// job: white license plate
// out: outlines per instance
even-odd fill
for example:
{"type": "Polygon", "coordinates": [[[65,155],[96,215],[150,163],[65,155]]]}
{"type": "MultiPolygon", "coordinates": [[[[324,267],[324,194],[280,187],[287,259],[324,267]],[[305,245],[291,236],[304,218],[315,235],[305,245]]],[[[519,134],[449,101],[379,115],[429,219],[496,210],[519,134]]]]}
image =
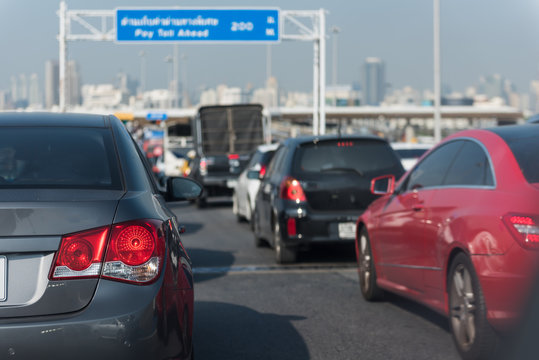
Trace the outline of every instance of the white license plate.
{"type": "Polygon", "coordinates": [[[339,223],[338,226],[339,237],[343,239],[355,239],[356,233],[356,223],[352,222],[347,222],[345,223],[339,223]]]}
{"type": "Polygon", "coordinates": [[[7,269],[6,271],[7,265],[7,258],[4,256],[0,256],[0,301],[5,301],[6,299],[6,295],[7,275],[7,269]]]}
{"type": "Polygon", "coordinates": [[[235,188],[237,184],[237,180],[227,180],[227,184],[226,182],[228,188],[235,188]]]}

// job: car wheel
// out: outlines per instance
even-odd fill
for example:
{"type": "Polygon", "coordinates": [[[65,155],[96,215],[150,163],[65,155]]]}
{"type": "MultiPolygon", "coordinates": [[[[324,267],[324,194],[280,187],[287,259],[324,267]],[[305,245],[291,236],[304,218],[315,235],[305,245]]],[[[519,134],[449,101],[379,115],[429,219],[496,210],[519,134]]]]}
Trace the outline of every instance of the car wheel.
{"type": "Polygon", "coordinates": [[[259,215],[257,210],[256,207],[253,213],[251,224],[254,236],[254,240],[256,248],[257,247],[262,247],[265,245],[265,241],[260,237],[260,230],[259,215]]]}
{"type": "Polygon", "coordinates": [[[293,263],[296,261],[297,253],[296,249],[292,249],[285,246],[282,239],[279,222],[276,218],[274,225],[274,246],[276,261],[278,264],[282,264],[293,263]]]}
{"type": "Polygon", "coordinates": [[[450,325],[454,341],[460,354],[463,359],[490,359],[494,353],[498,342],[497,335],[491,327],[486,318],[486,307],[479,281],[469,257],[462,253],[456,256],[451,264],[447,282],[448,286],[448,295],[449,305],[450,325]]]}
{"type": "Polygon", "coordinates": [[[360,236],[358,242],[358,265],[359,283],[362,295],[367,301],[375,301],[383,298],[383,290],[379,288],[376,282],[376,274],[369,237],[366,229],[364,228],[360,231],[360,236]]]}

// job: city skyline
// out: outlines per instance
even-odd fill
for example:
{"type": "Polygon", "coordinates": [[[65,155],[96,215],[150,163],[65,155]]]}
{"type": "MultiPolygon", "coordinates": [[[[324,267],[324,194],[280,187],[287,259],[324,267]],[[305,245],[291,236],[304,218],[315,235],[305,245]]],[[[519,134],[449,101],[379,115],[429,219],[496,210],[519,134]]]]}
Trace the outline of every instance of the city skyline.
{"type": "MultiPolygon", "coordinates": [[[[349,84],[361,81],[361,65],[366,57],[380,57],[386,65],[386,79],[393,89],[410,86],[419,90],[432,89],[432,2],[415,0],[403,3],[389,0],[372,3],[354,3],[292,0],[284,4],[274,1],[256,2],[239,0],[229,6],[279,6],[284,9],[313,9],[322,7],[328,10],[327,21],[328,46],[327,57],[327,85],[331,84],[331,46],[334,36],[338,36],[338,84],[349,84]],[[331,26],[339,26],[339,34],[331,34],[331,26]]],[[[469,3],[462,0],[455,0],[450,3],[442,1],[442,82],[463,93],[468,86],[478,85],[481,77],[498,74],[512,81],[520,92],[528,91],[530,81],[538,79],[539,49],[537,37],[539,26],[532,20],[539,11],[539,4],[531,0],[522,0],[517,3],[499,0],[469,3]]],[[[60,2],[43,2],[24,0],[19,2],[0,2],[0,31],[13,34],[0,38],[0,47],[11,49],[4,58],[4,65],[0,70],[0,89],[8,89],[12,75],[37,73],[43,89],[44,62],[58,58],[58,18],[55,13],[60,2]],[[39,32],[30,32],[27,23],[36,24],[39,32]]],[[[186,81],[191,91],[202,86],[213,87],[223,83],[244,88],[249,83],[261,88],[266,80],[266,46],[262,45],[180,45],[186,81]]],[[[142,49],[146,52],[147,72],[147,88],[166,88],[170,71],[164,59],[172,53],[172,45],[119,45],[114,43],[68,42],[70,59],[79,62],[82,84],[111,83],[118,72],[125,72],[138,79],[142,60],[138,55],[142,49]]],[[[281,87],[290,91],[309,91],[312,86],[312,43],[284,42],[272,46],[272,74],[278,78],[281,87]]],[[[68,9],[110,9],[128,6],[149,6],[147,1],[89,1],[73,0],[67,2],[68,9]]],[[[163,0],[159,6],[178,6],[177,2],[163,0]]],[[[196,1],[183,1],[182,6],[202,6],[196,1]]],[[[207,1],[204,6],[224,6],[220,1],[207,1]]]]}

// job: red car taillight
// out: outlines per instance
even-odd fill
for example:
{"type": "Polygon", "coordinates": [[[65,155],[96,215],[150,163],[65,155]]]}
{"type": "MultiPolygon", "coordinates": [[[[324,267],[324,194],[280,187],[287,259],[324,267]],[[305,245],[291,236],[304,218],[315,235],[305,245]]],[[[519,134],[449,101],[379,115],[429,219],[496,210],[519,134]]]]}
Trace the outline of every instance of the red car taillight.
{"type": "Polygon", "coordinates": [[[286,200],[290,200],[298,202],[306,201],[306,197],[304,192],[299,182],[295,179],[291,177],[287,177],[282,181],[280,188],[280,198],[286,200]]]}
{"type": "Polygon", "coordinates": [[[162,222],[157,220],[138,220],[113,225],[84,232],[63,236],[50,277],[51,280],[98,277],[138,284],[144,284],[154,281],[160,273],[164,261],[165,247],[165,234],[162,222]],[[110,240],[108,235],[110,231],[110,240]]]}
{"type": "Polygon", "coordinates": [[[524,248],[530,249],[539,250],[539,227],[537,223],[533,217],[525,215],[513,214],[508,214],[503,217],[503,222],[507,225],[510,231],[513,235],[524,248]]]}
{"type": "Polygon", "coordinates": [[[98,277],[101,273],[102,263],[107,243],[110,226],[109,226],[63,236],[59,249],[56,255],[55,261],[49,277],[53,280],[79,278],[91,278],[98,277]]]}
{"type": "Polygon", "coordinates": [[[261,167],[259,173],[259,178],[262,179],[263,179],[266,173],[267,167],[266,165],[261,165],[261,167]]]}

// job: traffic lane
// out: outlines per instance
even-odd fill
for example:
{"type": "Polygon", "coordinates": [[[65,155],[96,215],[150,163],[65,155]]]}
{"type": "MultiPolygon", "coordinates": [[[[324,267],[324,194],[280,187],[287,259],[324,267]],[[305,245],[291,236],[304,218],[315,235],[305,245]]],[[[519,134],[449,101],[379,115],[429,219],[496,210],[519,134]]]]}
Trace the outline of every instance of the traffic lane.
{"type": "Polygon", "coordinates": [[[204,359],[353,359],[459,359],[448,330],[447,319],[422,306],[397,296],[389,296],[387,301],[370,304],[361,298],[355,270],[305,270],[296,271],[278,270],[262,272],[254,271],[233,272],[211,280],[197,283],[195,294],[195,342],[197,357],[204,359]]]}
{"type": "MultiPolygon", "coordinates": [[[[195,267],[215,267],[238,266],[262,264],[275,264],[275,255],[273,250],[267,246],[259,248],[255,246],[254,236],[247,222],[238,222],[231,209],[229,202],[216,202],[203,209],[198,209],[194,206],[187,203],[173,203],[169,204],[177,216],[180,224],[185,226],[186,231],[182,236],[182,240],[188,251],[195,267]]],[[[312,251],[302,252],[298,255],[298,263],[303,264],[313,263],[338,264],[345,264],[350,267],[355,266],[355,252],[353,242],[347,244],[313,246],[312,251]]]]}

